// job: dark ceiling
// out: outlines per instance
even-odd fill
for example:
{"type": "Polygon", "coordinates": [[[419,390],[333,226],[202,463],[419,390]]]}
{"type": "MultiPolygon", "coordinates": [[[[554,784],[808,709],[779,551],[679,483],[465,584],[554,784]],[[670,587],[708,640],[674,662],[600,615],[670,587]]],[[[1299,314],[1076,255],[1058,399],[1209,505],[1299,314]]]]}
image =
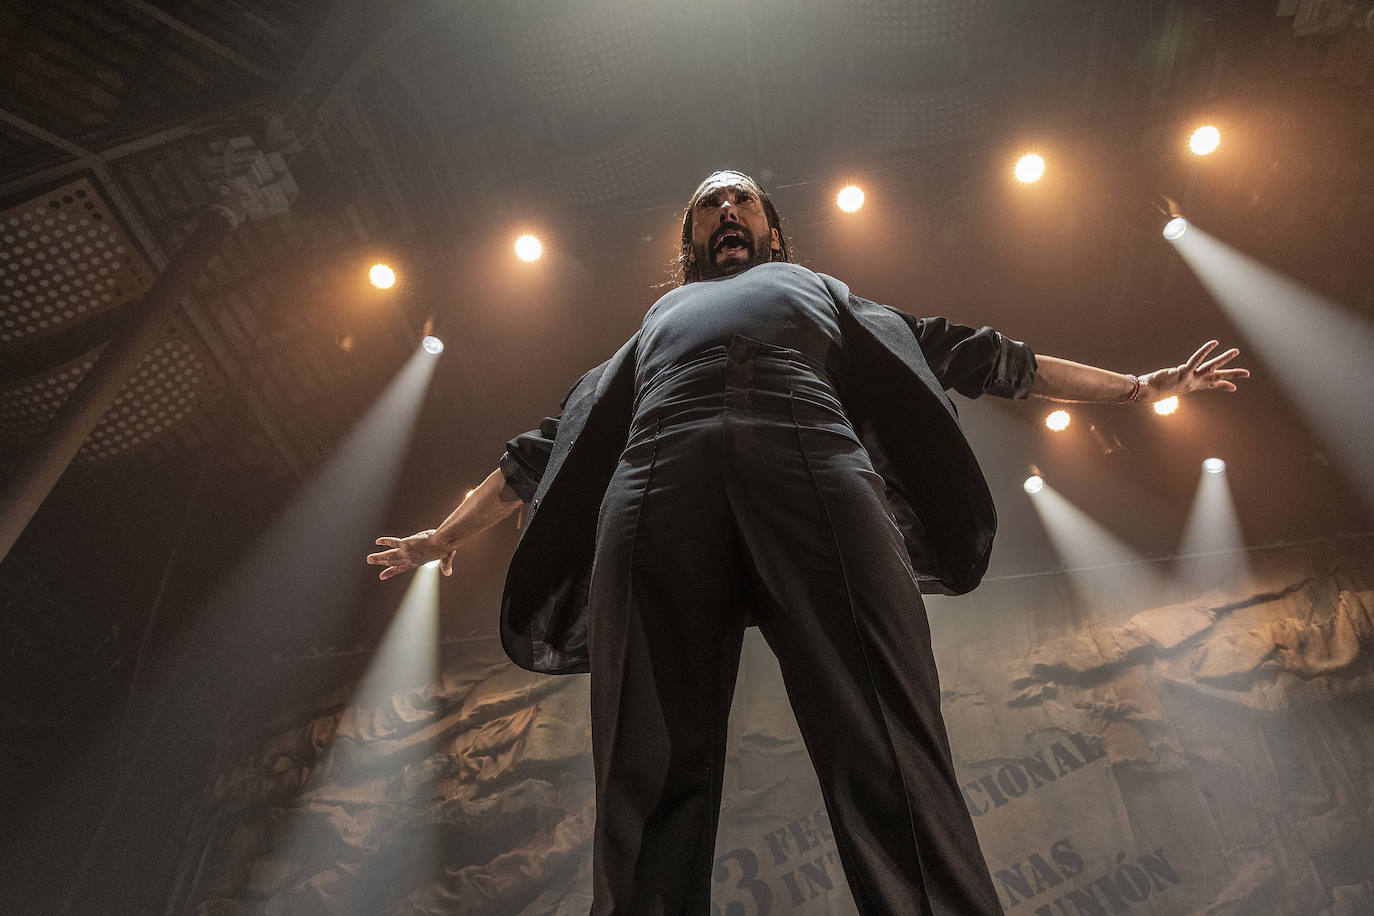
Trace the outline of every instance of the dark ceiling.
{"type": "MultiPolygon", "coordinates": [[[[210,143],[238,135],[282,156],[299,191],[289,211],[242,228],[212,263],[174,333],[198,371],[191,405],[148,397],[165,422],[84,456],[155,464],[211,447],[268,473],[306,476],[394,368],[427,317],[464,335],[440,383],[456,403],[490,399],[512,366],[535,355],[549,382],[513,384],[547,399],[629,332],[672,253],[673,210],[703,172],[725,163],[752,171],[774,190],[807,262],[905,308],[998,324],[1042,349],[1145,367],[1174,354],[1107,343],[1150,336],[1141,311],[1175,322],[1176,263],[1155,237],[1149,200],[1162,192],[1245,230],[1251,252],[1290,256],[1328,229],[1339,242],[1298,261],[1324,289],[1357,306],[1368,296],[1367,273],[1355,267],[1368,239],[1371,37],[1361,16],[1339,17],[1320,4],[1186,3],[1063,2],[1016,4],[953,0],[656,4],[589,0],[555,3],[68,2],[0,5],[0,203],[19,208],[79,178],[88,180],[142,263],[161,268],[209,199],[210,143]],[[513,275],[508,239],[525,226],[541,232],[553,252],[541,266],[556,291],[513,275]],[[867,231],[842,224],[830,201],[836,184],[852,176],[868,189],[867,231]],[[1182,152],[1187,129],[1204,117],[1228,129],[1223,155],[1199,164],[1182,152]],[[1032,146],[1050,157],[1050,178],[1018,197],[1008,181],[1009,162],[1032,146]],[[400,289],[381,297],[357,282],[372,255],[389,257],[402,273],[400,289]],[[520,296],[545,303],[520,324],[487,315],[521,305],[520,296]],[[226,409],[241,415],[230,444],[213,436],[226,409]],[[577,341],[560,332],[554,307],[576,312],[577,341]]],[[[14,404],[0,405],[0,453],[14,460],[61,398],[34,389],[115,332],[117,313],[11,341],[1,380],[14,404]]],[[[40,316],[29,295],[2,303],[19,324],[40,316]]]]}
{"type": "MultiPolygon", "coordinates": [[[[447,338],[385,525],[397,534],[433,522],[494,464],[503,441],[553,412],[569,383],[628,338],[665,280],[685,196],[714,167],[742,168],[770,188],[805,264],[845,279],[858,293],[911,311],[995,326],[1045,352],[1134,372],[1180,361],[1205,338],[1245,342],[1159,234],[1161,194],[1218,237],[1374,321],[1374,19],[1369,2],[866,0],[365,2],[286,0],[0,0],[0,477],[43,438],[46,421],[129,317],[204,210],[233,139],[290,206],[244,225],[226,242],[1,568],[4,720],[33,746],[61,747],[77,718],[126,740],[144,666],[191,626],[189,608],[310,478],[407,359],[427,321],[447,338]],[[1186,153],[1188,132],[1206,120],[1222,128],[1223,147],[1205,160],[1186,153]],[[1018,187],[1010,165],[1030,149],[1048,160],[1044,181],[1018,187]],[[533,266],[514,261],[510,242],[527,229],[542,236],[547,254],[533,266]],[[834,208],[834,191],[851,179],[864,187],[869,203],[853,218],[834,208]],[[398,287],[383,294],[364,283],[366,267],[379,258],[398,269],[398,287]]],[[[1036,461],[1072,500],[1143,554],[1175,550],[1203,455],[1226,454],[1245,535],[1253,545],[1368,530],[1370,519],[1277,379],[1250,356],[1256,377],[1235,396],[1196,399],[1168,423],[1141,412],[1085,407],[1067,437],[1050,440],[1037,406],[976,402],[961,409],[1004,519],[993,575],[1018,575],[1059,565],[1018,482],[1036,461]],[[1105,455],[1089,424],[1126,445],[1105,455]]],[[[228,623],[212,625],[194,664],[164,662],[201,675],[185,696],[209,703],[230,667],[238,684],[271,678],[242,665],[376,639],[396,596],[361,586],[372,574],[358,562],[360,612],[350,630],[305,617],[243,636],[228,623]]],[[[513,530],[477,547],[451,589],[467,604],[454,627],[489,629],[513,530]]],[[[1371,399],[1334,379],[1331,397],[1371,399]]],[[[39,753],[5,761],[38,772],[39,753]]],[[[89,813],[99,818],[105,790],[92,789],[89,813]]]]}

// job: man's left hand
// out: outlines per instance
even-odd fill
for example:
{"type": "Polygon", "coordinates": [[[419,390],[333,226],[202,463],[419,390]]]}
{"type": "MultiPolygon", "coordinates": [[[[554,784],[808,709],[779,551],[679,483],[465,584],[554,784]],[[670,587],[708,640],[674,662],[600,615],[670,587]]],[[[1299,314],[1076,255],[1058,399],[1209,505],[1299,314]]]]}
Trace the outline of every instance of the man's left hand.
{"type": "Polygon", "coordinates": [[[1250,377],[1249,370],[1242,368],[1225,368],[1241,352],[1236,348],[1231,348],[1212,358],[1206,358],[1220,345],[1216,339],[1203,344],[1185,363],[1175,367],[1160,369],[1143,376],[1141,380],[1145,389],[1144,395],[1152,402],[1169,397],[1207,389],[1236,390],[1235,381],[1250,377]]]}

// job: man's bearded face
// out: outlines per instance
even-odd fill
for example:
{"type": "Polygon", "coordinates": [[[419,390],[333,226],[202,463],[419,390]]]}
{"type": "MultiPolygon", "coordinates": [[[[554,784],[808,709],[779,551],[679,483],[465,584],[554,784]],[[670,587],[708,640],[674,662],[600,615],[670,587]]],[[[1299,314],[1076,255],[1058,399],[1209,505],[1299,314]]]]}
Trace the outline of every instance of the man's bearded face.
{"type": "Polygon", "coordinates": [[[758,188],[743,176],[733,173],[722,173],[707,183],[692,206],[692,234],[693,256],[700,269],[701,279],[709,279],[739,272],[760,263],[770,262],[774,250],[780,250],[780,241],[775,230],[770,229],[758,188]]]}

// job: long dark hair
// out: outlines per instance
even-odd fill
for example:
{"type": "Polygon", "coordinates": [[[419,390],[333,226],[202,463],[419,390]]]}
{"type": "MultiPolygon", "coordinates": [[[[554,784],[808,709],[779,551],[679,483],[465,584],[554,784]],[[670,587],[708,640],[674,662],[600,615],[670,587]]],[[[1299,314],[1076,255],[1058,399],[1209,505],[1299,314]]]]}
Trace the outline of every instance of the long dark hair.
{"type": "Polygon", "coordinates": [[[781,225],[780,217],[766,191],[751,177],[741,172],[726,169],[714,172],[701,182],[689,201],[682,220],[681,241],[676,263],[670,278],[675,286],[701,280],[701,268],[695,261],[692,248],[693,216],[696,206],[708,187],[722,176],[735,176],[742,180],[738,183],[750,185],[758,194],[766,215],[769,228],[778,230],[780,250],[772,252],[771,261],[793,262],[791,245],[781,225]]]}

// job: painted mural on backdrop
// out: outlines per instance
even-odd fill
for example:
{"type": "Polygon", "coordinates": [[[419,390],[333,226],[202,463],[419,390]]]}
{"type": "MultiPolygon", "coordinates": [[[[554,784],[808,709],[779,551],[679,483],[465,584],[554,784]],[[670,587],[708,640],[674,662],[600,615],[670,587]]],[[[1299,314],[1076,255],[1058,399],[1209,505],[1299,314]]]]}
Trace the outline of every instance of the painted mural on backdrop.
{"type": "MultiPolygon", "coordinates": [[[[1093,617],[1029,644],[1009,628],[968,631],[1012,635],[995,646],[936,642],[960,784],[1005,908],[1013,916],[1187,913],[1357,914],[1374,909],[1374,559],[1348,560],[1330,549],[1272,554],[1246,586],[1132,613],[1115,622],[1093,617]]],[[[217,828],[207,848],[186,851],[203,863],[187,910],[210,914],[423,913],[584,914],[589,906],[592,791],[584,677],[535,677],[506,663],[493,639],[446,669],[439,681],[396,693],[383,706],[309,718],[261,746],[241,748],[241,763],[222,772],[209,794],[217,828]]],[[[716,861],[714,915],[853,914],[821,796],[768,650],[751,630],[736,699],[716,861]]],[[[1008,603],[987,615],[1024,614],[1008,603]]]]}

